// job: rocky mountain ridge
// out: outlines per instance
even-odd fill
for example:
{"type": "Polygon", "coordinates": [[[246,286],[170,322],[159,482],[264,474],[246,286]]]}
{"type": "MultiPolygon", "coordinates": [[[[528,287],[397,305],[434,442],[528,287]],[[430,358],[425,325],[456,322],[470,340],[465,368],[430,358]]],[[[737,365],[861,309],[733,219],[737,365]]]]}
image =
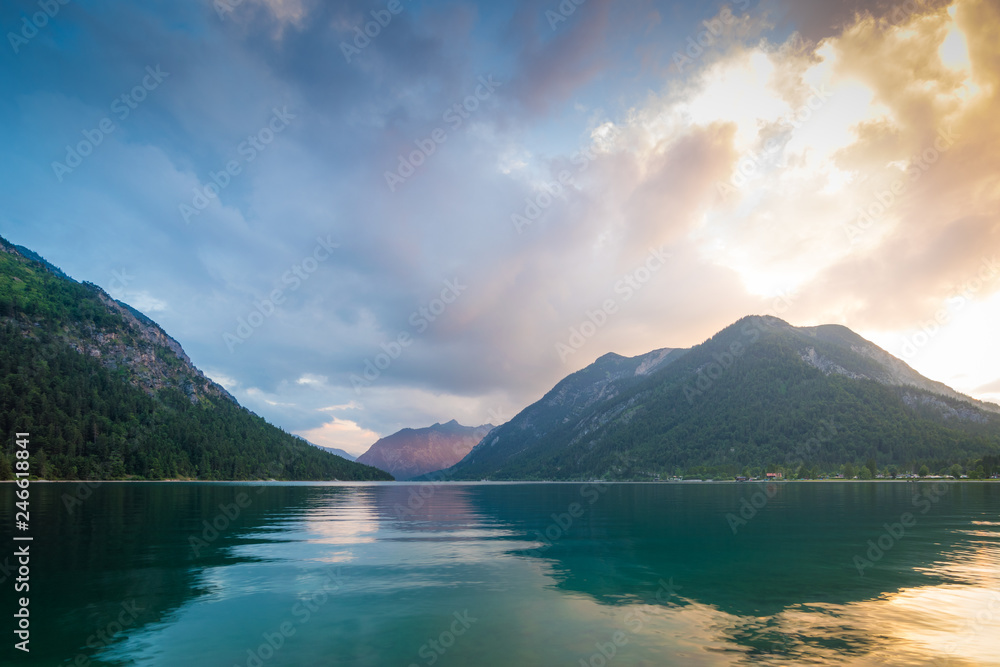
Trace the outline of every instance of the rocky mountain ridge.
{"type": "Polygon", "coordinates": [[[444,424],[438,423],[426,428],[405,428],[376,442],[363,454],[357,458],[358,462],[373,466],[390,473],[398,480],[406,480],[437,470],[449,467],[459,461],[494,428],[492,424],[470,427],[463,426],[454,419],[444,424]]]}
{"type": "MultiPolygon", "coordinates": [[[[33,252],[0,239],[0,382],[0,427],[6,432],[30,432],[35,449],[29,458],[32,472],[45,479],[189,479],[388,480],[392,476],[369,466],[357,464],[301,441],[240,406],[226,390],[197,370],[179,343],[148,317],[124,303],[112,298],[96,285],[77,282],[33,252]]],[[[0,452],[0,479],[9,478],[13,463],[6,452],[0,452]]]]}
{"type": "Polygon", "coordinates": [[[541,399],[489,434],[468,456],[442,474],[454,479],[639,479],[696,470],[739,471],[751,466],[820,467],[870,459],[905,466],[918,461],[953,462],[1000,451],[1000,406],[979,401],[917,374],[911,367],[839,324],[797,328],[775,317],[746,317],[691,349],[662,349],[631,358],[608,354],[561,381],[541,399]],[[823,420],[840,425],[837,439],[804,459],[799,453],[823,420]]]}

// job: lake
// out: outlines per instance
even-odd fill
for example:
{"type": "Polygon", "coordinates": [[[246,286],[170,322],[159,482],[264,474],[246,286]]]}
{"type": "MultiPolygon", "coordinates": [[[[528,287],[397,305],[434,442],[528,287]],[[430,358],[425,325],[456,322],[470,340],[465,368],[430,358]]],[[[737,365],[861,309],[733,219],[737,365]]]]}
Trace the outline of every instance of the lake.
{"type": "MultiPolygon", "coordinates": [[[[92,489],[69,483],[34,483],[31,488],[31,656],[13,650],[11,611],[5,612],[3,663],[59,665],[207,665],[257,667],[280,665],[592,665],[887,664],[1000,665],[1000,486],[994,482],[910,482],[579,484],[521,484],[103,483],[92,489]]],[[[0,562],[13,553],[13,485],[2,486],[0,562]]],[[[4,569],[6,610],[12,609],[12,574],[4,569]]]]}

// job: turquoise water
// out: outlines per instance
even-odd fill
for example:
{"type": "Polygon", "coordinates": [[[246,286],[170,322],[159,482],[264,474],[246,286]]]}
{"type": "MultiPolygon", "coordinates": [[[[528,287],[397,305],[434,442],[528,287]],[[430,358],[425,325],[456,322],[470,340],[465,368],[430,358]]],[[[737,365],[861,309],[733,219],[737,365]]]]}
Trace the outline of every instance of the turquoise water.
{"type": "MultiPolygon", "coordinates": [[[[298,484],[106,483],[75,500],[79,484],[32,485],[31,654],[12,651],[12,577],[5,580],[4,664],[87,665],[208,665],[256,667],[279,665],[507,665],[1000,664],[1000,485],[988,483],[783,483],[768,487],[756,484],[396,484],[346,485],[298,484]]],[[[4,484],[0,517],[0,563],[12,552],[13,486],[4,484]]]]}

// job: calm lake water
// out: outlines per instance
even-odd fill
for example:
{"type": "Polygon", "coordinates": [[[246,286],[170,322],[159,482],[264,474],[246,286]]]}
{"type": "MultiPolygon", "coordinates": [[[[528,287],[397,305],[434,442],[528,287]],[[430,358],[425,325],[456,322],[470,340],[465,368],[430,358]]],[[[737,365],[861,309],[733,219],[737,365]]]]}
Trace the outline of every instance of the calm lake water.
{"type": "MultiPolygon", "coordinates": [[[[1000,664],[1000,485],[988,483],[887,483],[671,484],[389,484],[347,485],[295,484],[105,483],[80,502],[67,503],[79,484],[32,485],[31,655],[12,651],[12,576],[5,579],[2,664],[254,666],[293,665],[573,665],[905,664],[967,665],[1000,664]]],[[[13,486],[0,487],[0,562],[12,552],[13,486]]]]}

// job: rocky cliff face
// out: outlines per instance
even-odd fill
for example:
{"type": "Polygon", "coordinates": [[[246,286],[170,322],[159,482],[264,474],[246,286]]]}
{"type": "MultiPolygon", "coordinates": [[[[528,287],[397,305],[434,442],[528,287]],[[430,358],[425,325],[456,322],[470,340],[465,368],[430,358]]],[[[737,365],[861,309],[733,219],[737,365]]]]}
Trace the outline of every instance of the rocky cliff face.
{"type": "Polygon", "coordinates": [[[558,383],[549,393],[495,430],[445,474],[451,479],[646,479],[687,469],[740,470],[745,466],[804,465],[800,444],[812,440],[822,419],[837,424],[837,437],[809,456],[811,463],[831,466],[874,458],[881,464],[911,465],[916,462],[953,462],[1000,451],[1000,417],[997,405],[981,402],[922,376],[900,360],[839,324],[797,328],[775,317],[747,317],[691,349],[659,350],[630,359],[609,353],[558,383]]]}
{"type": "MultiPolygon", "coordinates": [[[[77,282],[33,252],[0,239],[0,385],[0,431],[29,430],[39,445],[29,456],[30,469],[44,479],[174,479],[388,480],[392,477],[379,469],[354,463],[295,438],[242,407],[226,391],[195,367],[178,342],[142,313],[111,297],[95,285],[77,282]]],[[[0,449],[0,480],[12,477],[12,462],[9,454],[0,449]]]]}
{"type": "MultiPolygon", "coordinates": [[[[91,321],[63,318],[61,327],[54,333],[63,343],[80,353],[97,359],[109,370],[125,372],[130,383],[154,396],[161,389],[172,387],[182,390],[194,404],[201,396],[217,396],[236,403],[235,399],[222,387],[205,376],[192,362],[179,343],[167,334],[161,327],[144,315],[126,304],[114,299],[98,286],[88,283],[82,285],[111,313],[119,317],[110,318],[111,324],[97,324],[91,321]]],[[[32,251],[0,239],[0,251],[27,265],[40,264],[58,279],[71,280],[65,274],[32,251]]],[[[17,318],[4,318],[0,318],[25,329],[25,335],[31,335],[25,323],[17,318]]]]}
{"type": "Polygon", "coordinates": [[[463,426],[454,420],[444,424],[439,423],[427,428],[413,429],[407,428],[377,441],[362,455],[358,457],[357,462],[373,466],[390,473],[398,480],[411,479],[420,475],[450,467],[459,461],[494,428],[491,424],[474,427],[463,426]]]}
{"type": "Polygon", "coordinates": [[[686,349],[664,348],[631,358],[612,353],[602,356],[591,365],[565,378],[536,403],[529,406],[509,422],[498,428],[473,449],[471,460],[479,456],[495,456],[498,452],[484,453],[500,444],[505,456],[513,456],[519,451],[528,450],[538,441],[564,425],[575,422],[593,406],[614,401],[624,387],[638,379],[652,374],[668,366],[683,355],[686,349]]]}
{"type": "Polygon", "coordinates": [[[131,336],[97,336],[89,342],[95,343],[87,353],[107,359],[107,365],[122,365],[130,371],[135,383],[151,393],[167,386],[179,386],[194,403],[199,395],[211,395],[221,397],[236,403],[236,399],[194,365],[179,343],[171,337],[157,324],[129,306],[112,298],[97,287],[102,302],[111,310],[120,314],[130,328],[131,336]],[[164,351],[169,351],[178,363],[174,362],[164,351]]]}
{"type": "Polygon", "coordinates": [[[983,411],[1000,413],[1000,405],[978,400],[960,393],[942,383],[925,378],[903,361],[845,327],[838,325],[823,325],[815,327],[798,328],[788,327],[806,344],[800,355],[805,362],[829,375],[833,373],[856,379],[869,379],[889,386],[909,386],[967,403],[983,411]],[[807,343],[810,338],[844,347],[840,359],[848,368],[819,353],[807,343]]]}

